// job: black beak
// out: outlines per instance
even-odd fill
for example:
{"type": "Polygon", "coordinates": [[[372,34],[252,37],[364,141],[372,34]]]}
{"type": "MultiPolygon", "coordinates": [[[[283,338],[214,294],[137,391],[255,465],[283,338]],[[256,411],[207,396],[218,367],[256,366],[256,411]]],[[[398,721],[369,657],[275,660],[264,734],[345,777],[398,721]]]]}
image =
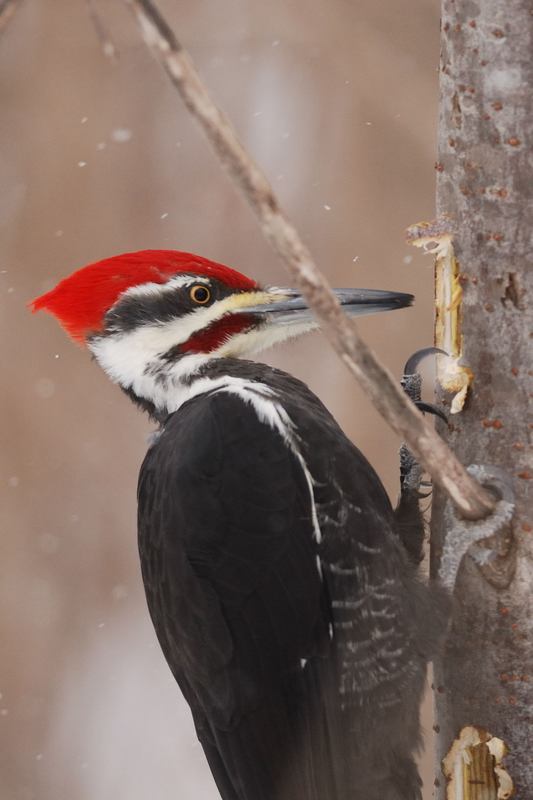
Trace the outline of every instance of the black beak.
{"type": "MultiPolygon", "coordinates": [[[[288,324],[312,323],[314,317],[306,302],[298,290],[287,288],[270,287],[264,290],[268,297],[266,301],[250,306],[245,306],[231,313],[249,313],[265,315],[265,321],[271,322],[283,325],[288,324]]],[[[403,308],[412,305],[414,298],[411,294],[381,290],[365,289],[342,289],[332,289],[345,312],[352,316],[358,316],[403,308]]]]}

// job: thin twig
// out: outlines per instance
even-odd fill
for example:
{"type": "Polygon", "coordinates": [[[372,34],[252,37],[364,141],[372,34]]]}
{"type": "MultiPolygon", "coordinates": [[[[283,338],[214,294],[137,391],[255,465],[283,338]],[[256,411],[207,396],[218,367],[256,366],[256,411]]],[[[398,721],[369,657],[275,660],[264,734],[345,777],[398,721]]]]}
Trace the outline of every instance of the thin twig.
{"type": "Polygon", "coordinates": [[[188,54],[179,43],[174,33],[151,0],[124,0],[135,12],[145,42],[159,59],[190,112],[200,125],[224,166],[239,185],[259,220],[263,233],[280,256],[321,324],[322,329],[341,359],[355,376],[381,414],[395,431],[404,439],[433,479],[446,491],[462,515],[471,519],[483,518],[494,509],[494,500],[468,473],[418,410],[411,404],[393,378],[360,337],[354,324],[343,313],[329,285],[314,263],[310,254],[294,227],[283,212],[266,177],[241,144],[230,122],[212,101],[188,54]]]}
{"type": "Polygon", "coordinates": [[[118,58],[118,51],[110,36],[94,3],[94,0],[86,0],[87,9],[102,51],[107,58],[114,59],[118,58]]]}
{"type": "Polygon", "coordinates": [[[20,0],[0,0],[0,35],[4,32],[6,28],[14,14],[20,4],[20,0]]]}

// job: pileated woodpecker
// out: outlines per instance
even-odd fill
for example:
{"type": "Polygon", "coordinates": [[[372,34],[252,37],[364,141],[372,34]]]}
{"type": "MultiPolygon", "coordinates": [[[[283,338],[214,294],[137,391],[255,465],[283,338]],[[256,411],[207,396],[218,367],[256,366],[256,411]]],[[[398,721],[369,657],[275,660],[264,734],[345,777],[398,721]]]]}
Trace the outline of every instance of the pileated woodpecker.
{"type": "MultiPolygon", "coordinates": [[[[74,340],[86,345],[108,376],[161,425],[141,468],[138,489],[138,531],[142,573],[149,610],[163,653],[191,709],[196,730],[223,800],[418,800],[421,782],[412,755],[420,743],[419,706],[427,665],[443,626],[438,601],[417,577],[415,560],[404,546],[405,526],[399,525],[379,477],[313,393],[292,375],[246,359],[260,350],[318,327],[300,294],[295,290],[262,286],[234,270],[190,253],[152,250],[121,255],[83,267],[33,302],[33,309],[52,312],[74,340]]],[[[340,289],[335,291],[346,313],[356,315],[410,306],[412,295],[372,290],[340,289]]]]}

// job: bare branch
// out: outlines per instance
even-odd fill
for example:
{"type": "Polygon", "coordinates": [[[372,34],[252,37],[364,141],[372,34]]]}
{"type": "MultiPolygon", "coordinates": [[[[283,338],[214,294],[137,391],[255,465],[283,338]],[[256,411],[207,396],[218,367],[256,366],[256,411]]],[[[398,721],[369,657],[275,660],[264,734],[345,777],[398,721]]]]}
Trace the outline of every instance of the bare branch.
{"type": "Polygon", "coordinates": [[[0,0],[0,35],[4,32],[15,12],[20,4],[21,0],[0,0]]]}
{"type": "Polygon", "coordinates": [[[411,404],[390,374],[360,337],[354,324],[343,313],[325,278],[318,270],[308,250],[282,210],[266,177],[241,144],[230,122],[212,101],[188,54],[179,43],[173,31],[150,0],[125,0],[135,13],[145,42],[158,58],[191,114],[197,120],[224,166],[239,185],[258,218],[263,233],[280,256],[321,324],[322,329],[341,359],[361,384],[382,416],[405,441],[431,476],[449,495],[462,515],[471,519],[482,518],[493,510],[494,500],[466,471],[418,410],[411,404]]]}

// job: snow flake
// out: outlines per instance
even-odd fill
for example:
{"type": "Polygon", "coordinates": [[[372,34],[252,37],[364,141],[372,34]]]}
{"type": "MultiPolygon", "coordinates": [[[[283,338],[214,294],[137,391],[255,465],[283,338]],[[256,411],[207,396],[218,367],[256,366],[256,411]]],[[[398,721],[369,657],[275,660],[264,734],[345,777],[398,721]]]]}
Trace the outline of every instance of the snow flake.
{"type": "Polygon", "coordinates": [[[114,129],[111,134],[112,140],[116,143],[125,143],[130,141],[133,136],[133,132],[128,128],[124,127],[120,127],[114,129]]]}

